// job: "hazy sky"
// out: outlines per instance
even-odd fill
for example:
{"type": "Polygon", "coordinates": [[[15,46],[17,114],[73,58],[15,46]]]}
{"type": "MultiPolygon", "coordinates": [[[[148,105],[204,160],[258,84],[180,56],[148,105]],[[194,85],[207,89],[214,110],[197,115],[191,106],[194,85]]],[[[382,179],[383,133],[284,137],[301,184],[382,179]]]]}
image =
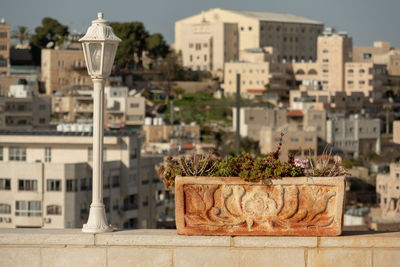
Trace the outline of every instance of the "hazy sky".
{"type": "Polygon", "coordinates": [[[85,32],[91,21],[96,18],[98,10],[104,12],[106,20],[123,22],[132,21],[142,21],[150,33],[161,32],[170,44],[174,41],[174,21],[212,8],[245,9],[250,10],[288,13],[323,22],[326,27],[333,27],[340,31],[346,31],[353,36],[354,45],[371,45],[374,40],[389,41],[396,47],[400,47],[400,0],[270,0],[139,0],[37,0],[0,0],[0,17],[4,17],[7,23],[16,26],[22,25],[27,26],[34,32],[34,28],[41,24],[41,19],[47,16],[54,18],[64,24],[69,26],[70,31],[74,29],[85,32]]]}

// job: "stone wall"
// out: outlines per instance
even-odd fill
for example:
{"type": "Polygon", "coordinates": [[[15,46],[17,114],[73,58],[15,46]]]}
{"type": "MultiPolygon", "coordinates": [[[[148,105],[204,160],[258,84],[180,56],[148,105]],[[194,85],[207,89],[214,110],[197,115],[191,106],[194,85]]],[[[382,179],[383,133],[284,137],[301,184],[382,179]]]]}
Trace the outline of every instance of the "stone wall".
{"type": "Polygon", "coordinates": [[[240,266],[277,266],[281,267],[302,266],[355,266],[360,267],[377,266],[381,267],[390,266],[400,266],[400,232],[384,233],[371,233],[361,232],[357,233],[345,232],[343,236],[335,237],[247,237],[201,236],[178,236],[174,230],[141,230],[119,231],[103,234],[83,234],[80,229],[58,230],[26,229],[0,229],[0,266],[27,266],[31,267],[42,266],[158,266],[194,266],[220,267],[227,266],[231,267],[240,266]]]}

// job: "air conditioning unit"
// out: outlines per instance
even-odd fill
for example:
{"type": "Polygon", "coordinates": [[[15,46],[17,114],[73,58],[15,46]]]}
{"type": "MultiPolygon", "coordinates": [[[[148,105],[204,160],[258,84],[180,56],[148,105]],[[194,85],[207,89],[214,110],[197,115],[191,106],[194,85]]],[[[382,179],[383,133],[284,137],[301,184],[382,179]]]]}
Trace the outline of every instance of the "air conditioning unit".
{"type": "Polygon", "coordinates": [[[11,221],[11,218],[4,218],[5,222],[7,223],[11,223],[12,219],[11,221]]]}
{"type": "Polygon", "coordinates": [[[44,222],[47,223],[51,223],[51,218],[44,218],[44,222]]]}

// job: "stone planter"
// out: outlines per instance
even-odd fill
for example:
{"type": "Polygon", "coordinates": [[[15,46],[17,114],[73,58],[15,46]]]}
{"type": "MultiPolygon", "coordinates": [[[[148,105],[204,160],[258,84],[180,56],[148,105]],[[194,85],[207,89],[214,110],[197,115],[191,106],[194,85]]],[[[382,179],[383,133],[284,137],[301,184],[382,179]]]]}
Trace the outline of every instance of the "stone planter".
{"type": "Polygon", "coordinates": [[[177,177],[175,183],[175,215],[178,234],[189,235],[253,235],[330,236],[340,235],[342,231],[345,188],[345,177],[305,177],[274,179],[264,183],[250,183],[236,177],[231,178],[219,177],[177,177]]]}

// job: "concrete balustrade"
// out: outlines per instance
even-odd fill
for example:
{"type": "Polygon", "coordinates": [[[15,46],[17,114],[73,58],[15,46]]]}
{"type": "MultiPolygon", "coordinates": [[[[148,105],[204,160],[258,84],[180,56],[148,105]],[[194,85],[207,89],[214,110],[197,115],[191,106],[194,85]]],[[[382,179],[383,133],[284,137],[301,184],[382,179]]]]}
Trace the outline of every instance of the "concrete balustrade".
{"type": "Polygon", "coordinates": [[[227,266],[231,267],[240,266],[277,266],[281,267],[302,266],[355,266],[360,267],[377,266],[381,267],[390,266],[400,266],[400,232],[384,233],[362,233],[344,232],[344,235],[337,237],[239,237],[217,236],[178,236],[175,230],[130,230],[108,233],[94,234],[82,233],[80,229],[47,230],[43,229],[0,229],[0,266],[27,266],[31,267],[42,266],[158,266],[215,266],[220,267],[227,266]]]}

